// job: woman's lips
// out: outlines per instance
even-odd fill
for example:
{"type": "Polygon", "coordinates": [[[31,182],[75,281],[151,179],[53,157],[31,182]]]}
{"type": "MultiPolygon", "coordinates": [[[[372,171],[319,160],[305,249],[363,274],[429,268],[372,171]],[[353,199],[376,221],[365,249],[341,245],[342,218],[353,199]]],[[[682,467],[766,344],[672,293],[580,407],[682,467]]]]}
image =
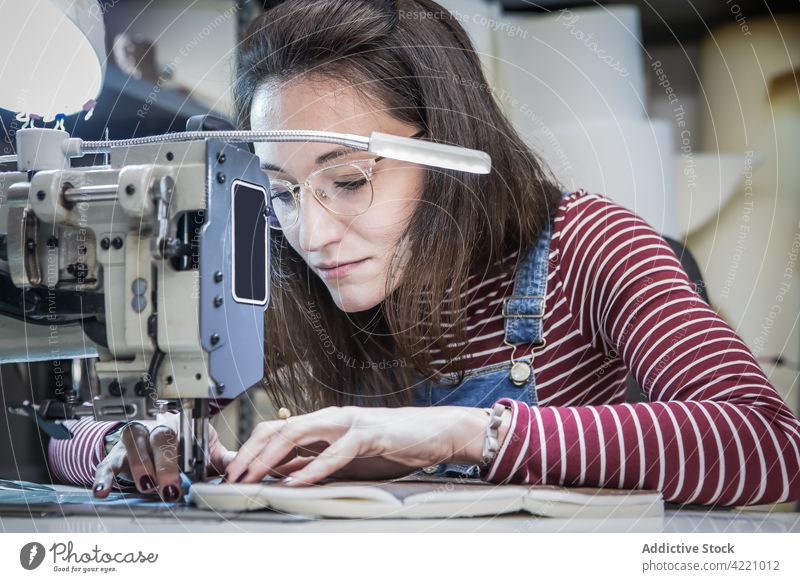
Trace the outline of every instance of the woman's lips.
{"type": "Polygon", "coordinates": [[[342,264],[332,268],[326,268],[318,267],[318,270],[321,276],[325,279],[331,279],[342,278],[350,274],[355,269],[365,263],[369,259],[363,259],[358,261],[342,264]]]}

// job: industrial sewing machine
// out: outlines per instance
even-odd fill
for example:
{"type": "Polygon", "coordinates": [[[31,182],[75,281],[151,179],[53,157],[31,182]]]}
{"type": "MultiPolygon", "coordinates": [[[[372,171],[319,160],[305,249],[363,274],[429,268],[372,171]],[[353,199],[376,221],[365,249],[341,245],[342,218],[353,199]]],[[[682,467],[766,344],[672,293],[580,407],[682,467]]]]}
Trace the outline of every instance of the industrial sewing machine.
{"type": "Polygon", "coordinates": [[[17,170],[0,173],[0,362],[89,359],[88,395],[66,385],[51,399],[36,403],[27,401],[8,405],[9,411],[30,416],[55,439],[72,436],[57,420],[92,415],[99,420],[151,420],[168,411],[180,411],[180,469],[195,481],[204,480],[207,460],[208,400],[235,398],[263,377],[264,315],[269,301],[269,183],[257,157],[239,144],[256,141],[316,141],[347,146],[382,156],[439,167],[488,174],[491,162],[484,152],[380,133],[368,137],[313,131],[197,131],[117,141],[86,142],[54,129],[31,128],[17,131],[17,154],[0,162],[16,162],[17,170]],[[71,160],[93,152],[108,155],[107,164],[74,168],[71,160]]]}

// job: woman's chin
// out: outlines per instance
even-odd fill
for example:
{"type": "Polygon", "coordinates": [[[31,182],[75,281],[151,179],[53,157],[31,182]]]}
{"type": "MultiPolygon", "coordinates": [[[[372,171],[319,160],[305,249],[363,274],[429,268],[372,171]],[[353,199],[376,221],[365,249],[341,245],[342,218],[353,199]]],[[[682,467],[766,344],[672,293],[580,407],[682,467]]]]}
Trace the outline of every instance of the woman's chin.
{"type": "Polygon", "coordinates": [[[344,312],[355,313],[365,311],[373,308],[379,304],[382,299],[374,296],[370,296],[360,293],[352,294],[332,293],[332,297],[337,307],[344,312]]]}

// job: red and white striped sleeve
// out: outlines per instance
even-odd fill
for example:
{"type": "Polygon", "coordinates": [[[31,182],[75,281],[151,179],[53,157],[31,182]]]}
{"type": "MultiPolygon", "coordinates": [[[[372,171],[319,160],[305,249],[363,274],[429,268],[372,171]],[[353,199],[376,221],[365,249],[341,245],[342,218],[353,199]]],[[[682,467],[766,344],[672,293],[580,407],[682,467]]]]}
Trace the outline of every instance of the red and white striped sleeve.
{"type": "Polygon", "coordinates": [[[659,490],[670,502],[727,506],[773,503],[800,499],[800,423],[783,401],[739,336],[697,293],[670,247],[644,219],[601,195],[589,194],[577,198],[568,205],[562,233],[557,243],[559,270],[571,313],[579,319],[581,332],[597,349],[621,359],[650,397],[647,403],[605,405],[532,407],[509,399],[498,400],[512,407],[512,423],[495,461],[481,472],[482,479],[497,482],[558,484],[659,490]]]}
{"type": "Polygon", "coordinates": [[[48,445],[48,454],[49,466],[54,480],[71,485],[84,486],[89,486],[93,484],[97,466],[106,457],[104,437],[123,423],[114,421],[97,421],[90,417],[86,417],[76,420],[68,420],[63,422],[64,426],[73,434],[73,439],[50,439],[48,445]]]}

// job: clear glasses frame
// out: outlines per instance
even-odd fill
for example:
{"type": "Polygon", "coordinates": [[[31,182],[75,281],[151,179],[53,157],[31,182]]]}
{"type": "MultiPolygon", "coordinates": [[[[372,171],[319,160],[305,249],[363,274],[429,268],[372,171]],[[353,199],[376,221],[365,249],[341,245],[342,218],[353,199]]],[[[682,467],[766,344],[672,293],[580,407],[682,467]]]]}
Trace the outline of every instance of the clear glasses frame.
{"type": "Polygon", "coordinates": [[[277,178],[270,178],[270,194],[272,211],[276,219],[275,223],[271,222],[270,227],[275,230],[285,230],[293,227],[298,221],[300,213],[300,196],[301,188],[306,187],[326,210],[337,216],[357,216],[364,213],[371,207],[374,197],[374,190],[372,183],[373,167],[381,158],[355,160],[344,163],[327,166],[316,170],[310,174],[303,183],[294,184],[288,181],[277,178]],[[345,212],[336,210],[329,205],[331,200],[336,200],[325,191],[314,186],[313,181],[319,175],[333,172],[337,169],[351,167],[362,175],[369,189],[368,200],[362,209],[352,212],[345,212]],[[278,217],[274,207],[278,204],[278,196],[274,194],[273,186],[277,186],[285,192],[289,192],[293,199],[294,210],[291,223],[287,224],[277,222],[278,217]]]}
{"type": "MultiPolygon", "coordinates": [[[[297,224],[300,214],[300,194],[303,187],[307,188],[325,209],[335,215],[353,217],[365,213],[372,205],[374,198],[374,188],[372,184],[374,165],[387,158],[379,156],[374,158],[354,160],[326,166],[313,171],[308,176],[302,183],[292,183],[286,180],[270,177],[270,202],[271,214],[269,224],[271,229],[281,231],[289,229],[297,224]],[[369,187],[368,201],[363,208],[353,212],[344,212],[335,210],[325,200],[334,200],[323,190],[314,187],[313,179],[322,174],[332,172],[338,169],[351,167],[361,172],[369,187]],[[273,193],[273,184],[291,194],[295,210],[293,219],[290,224],[284,224],[279,221],[274,209],[276,197],[273,193]]],[[[425,134],[423,130],[411,136],[413,138],[418,138],[425,134]]]]}

